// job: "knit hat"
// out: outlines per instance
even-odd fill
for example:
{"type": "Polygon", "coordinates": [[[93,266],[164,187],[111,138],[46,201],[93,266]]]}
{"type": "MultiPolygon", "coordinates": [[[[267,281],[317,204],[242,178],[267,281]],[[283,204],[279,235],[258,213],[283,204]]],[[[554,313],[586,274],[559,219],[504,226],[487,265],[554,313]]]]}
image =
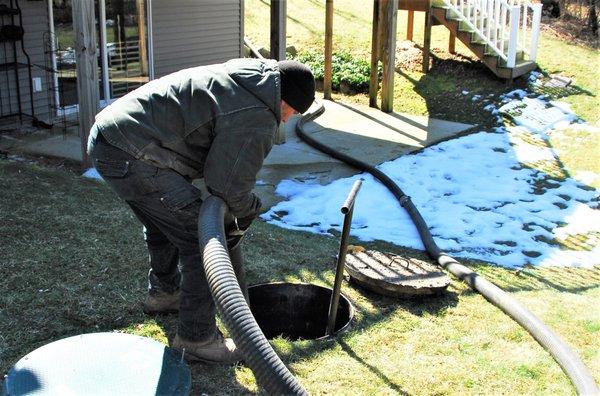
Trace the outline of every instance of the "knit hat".
{"type": "Polygon", "coordinates": [[[278,61],[281,79],[281,98],[291,106],[296,111],[303,113],[310,107],[315,98],[315,84],[314,77],[310,69],[305,65],[299,62],[291,60],[278,61]]]}

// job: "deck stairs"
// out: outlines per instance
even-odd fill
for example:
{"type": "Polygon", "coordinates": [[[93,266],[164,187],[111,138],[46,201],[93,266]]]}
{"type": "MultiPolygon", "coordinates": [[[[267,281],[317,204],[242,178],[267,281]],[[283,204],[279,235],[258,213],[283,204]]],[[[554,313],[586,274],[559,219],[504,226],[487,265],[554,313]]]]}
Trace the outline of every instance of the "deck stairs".
{"type": "Polygon", "coordinates": [[[434,0],[431,5],[431,14],[434,24],[442,24],[457,38],[463,43],[498,77],[510,80],[532,71],[537,67],[536,58],[541,16],[541,4],[533,4],[526,1],[508,0],[434,0]]]}

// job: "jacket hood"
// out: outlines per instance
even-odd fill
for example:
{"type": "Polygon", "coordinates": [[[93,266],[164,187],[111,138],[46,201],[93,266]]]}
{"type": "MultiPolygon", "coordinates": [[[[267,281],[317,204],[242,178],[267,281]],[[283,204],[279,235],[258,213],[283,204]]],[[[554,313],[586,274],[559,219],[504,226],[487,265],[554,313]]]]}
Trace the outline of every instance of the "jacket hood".
{"type": "Polygon", "coordinates": [[[225,65],[227,72],[234,81],[255,96],[267,106],[274,114],[278,123],[281,121],[281,110],[280,103],[281,99],[280,80],[280,75],[276,60],[263,60],[248,58],[243,59],[234,59],[226,62],[225,65]]]}

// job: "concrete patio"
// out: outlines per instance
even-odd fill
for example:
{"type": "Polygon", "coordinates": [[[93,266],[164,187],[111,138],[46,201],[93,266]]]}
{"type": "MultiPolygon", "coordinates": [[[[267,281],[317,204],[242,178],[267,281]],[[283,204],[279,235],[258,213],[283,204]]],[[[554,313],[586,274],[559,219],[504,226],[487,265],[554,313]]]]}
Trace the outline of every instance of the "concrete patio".
{"type": "MultiPolygon", "coordinates": [[[[328,101],[323,101],[326,110],[321,116],[305,125],[306,132],[325,144],[370,164],[375,165],[392,160],[444,140],[455,137],[472,127],[472,125],[445,121],[426,117],[395,113],[386,114],[377,109],[361,106],[349,105],[328,101]]],[[[265,160],[263,167],[259,174],[255,191],[261,197],[265,209],[283,199],[275,193],[276,186],[281,180],[288,179],[324,184],[336,179],[358,173],[354,169],[312,148],[297,137],[295,130],[298,118],[295,117],[283,127],[286,139],[284,144],[274,146],[271,152],[265,160]]],[[[39,155],[64,158],[74,161],[81,161],[81,141],[74,127],[65,132],[45,131],[28,134],[8,135],[0,133],[0,151],[16,154],[39,155]]]]}

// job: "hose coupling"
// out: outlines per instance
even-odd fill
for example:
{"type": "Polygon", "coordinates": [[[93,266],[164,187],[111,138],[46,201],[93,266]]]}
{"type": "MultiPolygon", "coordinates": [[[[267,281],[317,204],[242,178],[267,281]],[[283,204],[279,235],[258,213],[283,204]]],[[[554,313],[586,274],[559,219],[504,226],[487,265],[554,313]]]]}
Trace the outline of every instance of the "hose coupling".
{"type": "Polygon", "coordinates": [[[411,200],[409,195],[403,195],[399,200],[400,205],[403,207],[405,206],[405,204],[411,200]]]}

